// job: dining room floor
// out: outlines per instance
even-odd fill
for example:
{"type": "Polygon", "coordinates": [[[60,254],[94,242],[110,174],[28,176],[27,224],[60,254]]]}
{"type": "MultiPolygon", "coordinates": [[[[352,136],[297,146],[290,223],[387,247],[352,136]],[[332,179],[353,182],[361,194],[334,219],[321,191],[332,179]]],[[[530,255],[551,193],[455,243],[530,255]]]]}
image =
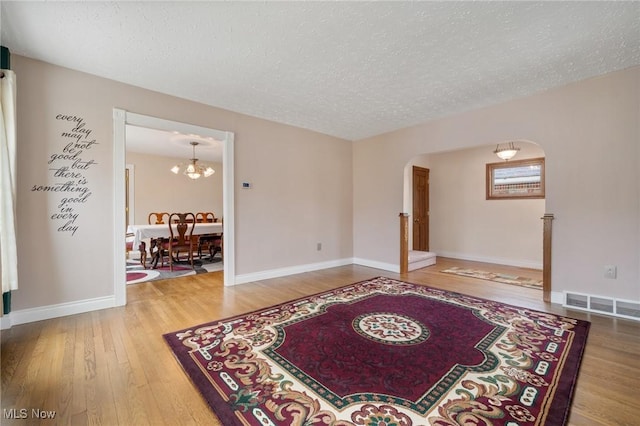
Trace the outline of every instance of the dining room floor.
{"type": "Polygon", "coordinates": [[[223,269],[223,261],[221,253],[217,253],[213,258],[203,256],[200,260],[197,256],[194,260],[194,268],[192,269],[190,264],[187,260],[174,263],[172,272],[167,261],[164,262],[164,265],[160,264],[155,268],[150,268],[148,261],[146,269],[141,265],[139,259],[132,258],[127,260],[126,265],[126,279],[127,285],[136,284],[151,281],[176,278],[191,275],[222,271],[223,269]]]}

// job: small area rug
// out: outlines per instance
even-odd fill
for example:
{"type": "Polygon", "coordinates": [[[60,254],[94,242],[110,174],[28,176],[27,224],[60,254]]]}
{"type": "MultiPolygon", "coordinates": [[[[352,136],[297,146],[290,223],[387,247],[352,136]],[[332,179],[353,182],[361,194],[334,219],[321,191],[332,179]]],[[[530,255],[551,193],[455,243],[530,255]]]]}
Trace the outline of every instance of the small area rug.
{"type": "Polygon", "coordinates": [[[529,288],[542,289],[543,285],[542,280],[538,280],[526,277],[506,274],[489,272],[475,269],[467,269],[456,267],[452,267],[439,272],[469,277],[492,281],[525,287],[529,288]]]}
{"type": "Polygon", "coordinates": [[[522,425],[565,425],[590,323],[582,321],[386,278],[380,277],[246,314],[193,327],[163,335],[178,361],[224,425],[455,425],[460,424],[520,426],[522,425]]]}
{"type": "Polygon", "coordinates": [[[157,269],[144,269],[138,260],[131,259],[127,260],[126,273],[127,284],[134,284],[151,281],[181,277],[182,276],[198,274],[223,270],[223,263],[219,253],[213,260],[204,259],[200,260],[196,258],[194,261],[194,270],[188,262],[174,263],[174,270],[171,272],[167,261],[164,267],[158,266],[157,269]]]}

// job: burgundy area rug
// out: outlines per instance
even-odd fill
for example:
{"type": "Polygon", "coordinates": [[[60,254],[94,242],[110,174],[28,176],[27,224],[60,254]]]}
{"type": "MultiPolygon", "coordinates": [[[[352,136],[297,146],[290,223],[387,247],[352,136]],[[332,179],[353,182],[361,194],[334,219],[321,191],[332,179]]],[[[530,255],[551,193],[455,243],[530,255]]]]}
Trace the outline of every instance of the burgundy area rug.
{"type": "Polygon", "coordinates": [[[386,278],[373,279],[239,316],[196,326],[164,336],[179,362],[224,425],[445,425],[462,424],[485,425],[565,425],[590,323],[386,278]]]}

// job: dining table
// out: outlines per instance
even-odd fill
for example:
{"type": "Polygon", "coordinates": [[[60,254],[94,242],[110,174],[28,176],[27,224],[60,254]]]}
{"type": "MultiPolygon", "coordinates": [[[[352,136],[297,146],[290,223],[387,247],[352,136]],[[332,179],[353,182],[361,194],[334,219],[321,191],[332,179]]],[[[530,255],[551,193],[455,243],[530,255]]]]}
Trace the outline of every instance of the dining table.
{"type": "MultiPolygon", "coordinates": [[[[127,234],[133,234],[133,247],[137,247],[140,251],[141,256],[140,260],[142,264],[146,269],[146,240],[167,239],[171,237],[168,224],[142,224],[138,225],[129,225],[127,228],[127,234]]],[[[222,234],[223,230],[223,222],[209,222],[197,223],[188,224],[186,235],[191,234],[191,228],[195,225],[192,235],[222,234]]],[[[178,235],[177,228],[177,224],[172,224],[174,235],[178,235]]],[[[151,259],[156,261],[157,264],[157,259],[151,259]]]]}

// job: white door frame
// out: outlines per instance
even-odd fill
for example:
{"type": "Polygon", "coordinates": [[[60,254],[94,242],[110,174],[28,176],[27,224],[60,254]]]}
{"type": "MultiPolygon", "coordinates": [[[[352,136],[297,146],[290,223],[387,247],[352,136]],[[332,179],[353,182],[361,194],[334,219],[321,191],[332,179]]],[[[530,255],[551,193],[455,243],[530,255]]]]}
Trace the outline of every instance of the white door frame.
{"type": "Polygon", "coordinates": [[[124,180],[126,137],[126,125],[131,125],[167,131],[177,131],[184,134],[195,134],[212,137],[223,143],[223,222],[224,244],[224,286],[235,285],[234,203],[234,133],[187,124],[134,113],[121,109],[113,108],[113,160],[114,182],[114,288],[115,302],[116,306],[122,306],[126,304],[126,266],[124,261],[125,257],[125,205],[124,180]]]}
{"type": "MultiPolygon", "coordinates": [[[[135,165],[131,164],[126,164],[125,167],[129,172],[128,175],[129,179],[128,184],[128,193],[129,201],[128,199],[129,206],[128,215],[128,219],[127,223],[132,224],[135,216],[135,165]]],[[[134,251],[137,251],[137,248],[134,248],[134,251]]]]}

